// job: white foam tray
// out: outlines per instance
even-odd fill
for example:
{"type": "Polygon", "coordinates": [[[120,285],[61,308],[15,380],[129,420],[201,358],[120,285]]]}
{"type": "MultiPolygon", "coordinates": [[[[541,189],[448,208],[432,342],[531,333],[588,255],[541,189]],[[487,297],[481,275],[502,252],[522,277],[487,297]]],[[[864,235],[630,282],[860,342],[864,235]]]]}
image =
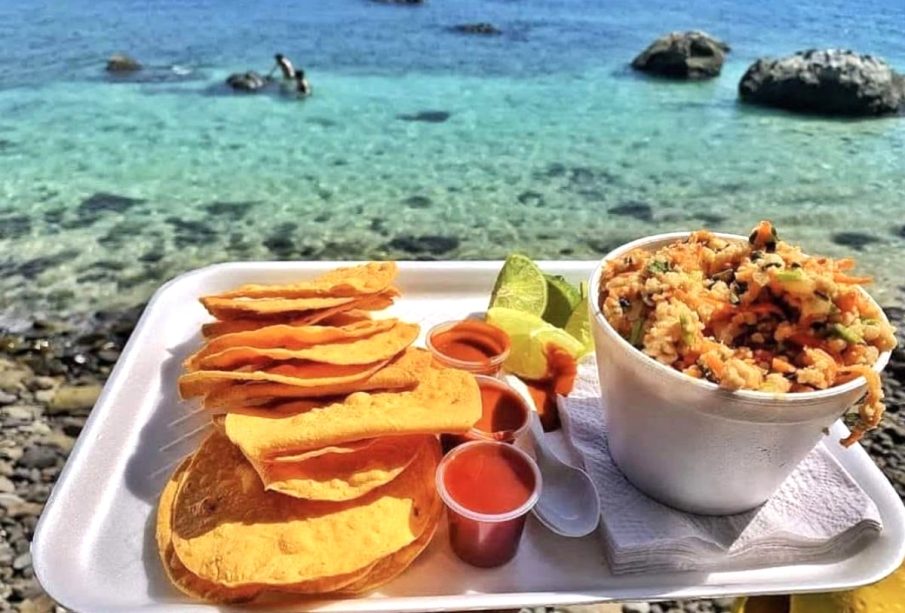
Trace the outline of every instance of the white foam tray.
{"type": "MultiPolygon", "coordinates": [[[[183,359],[200,345],[199,325],[208,318],[196,298],[249,282],[269,283],[284,282],[341,265],[335,262],[225,263],[186,273],[163,286],[153,297],[118,362],[67,463],[38,524],[32,547],[34,571],[52,598],[76,611],[193,611],[213,608],[187,599],[170,586],[159,563],[154,538],[154,513],[157,496],[177,461],[196,447],[206,428],[206,416],[192,413],[177,397],[176,384],[183,359]]],[[[891,486],[860,446],[847,450],[830,444],[831,452],[876,502],[885,528],[878,538],[850,557],[828,557],[823,563],[709,573],[691,572],[614,576],[607,567],[596,535],[573,541],[549,534],[531,517],[517,558],[499,569],[480,570],[459,562],[449,548],[444,527],[426,551],[401,578],[364,598],[305,602],[299,609],[331,611],[404,611],[449,609],[514,608],[525,606],[583,604],[603,601],[714,597],[733,595],[839,590],[876,581],[896,569],[905,555],[905,509],[891,486]]],[[[484,310],[500,262],[426,262],[400,264],[399,286],[404,294],[392,310],[400,317],[427,325],[484,310]]],[[[594,262],[545,262],[543,268],[576,281],[588,278],[594,262]]],[[[845,427],[836,423],[832,436],[839,439],[845,427]]]]}

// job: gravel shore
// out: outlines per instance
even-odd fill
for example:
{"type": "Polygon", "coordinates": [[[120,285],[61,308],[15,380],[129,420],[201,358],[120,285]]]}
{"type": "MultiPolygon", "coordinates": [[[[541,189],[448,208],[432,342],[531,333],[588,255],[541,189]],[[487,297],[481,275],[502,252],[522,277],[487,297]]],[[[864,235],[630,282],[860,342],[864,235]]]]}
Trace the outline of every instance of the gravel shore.
{"type": "MultiPolygon", "coordinates": [[[[0,426],[4,434],[0,444],[0,611],[34,612],[60,610],[43,592],[34,577],[29,548],[35,525],[53,485],[102,387],[140,314],[140,307],[121,312],[98,312],[90,321],[74,324],[52,321],[35,321],[26,329],[0,330],[0,426]]],[[[899,330],[899,343],[884,378],[887,401],[887,416],[881,429],[870,434],[862,443],[877,464],[894,485],[900,496],[905,499],[905,323],[905,308],[887,307],[887,314],[899,330]]],[[[622,610],[630,613],[729,612],[732,599],[711,601],[636,603],[623,605],[622,610]]],[[[596,607],[582,607],[575,610],[594,611],[596,607]]]]}

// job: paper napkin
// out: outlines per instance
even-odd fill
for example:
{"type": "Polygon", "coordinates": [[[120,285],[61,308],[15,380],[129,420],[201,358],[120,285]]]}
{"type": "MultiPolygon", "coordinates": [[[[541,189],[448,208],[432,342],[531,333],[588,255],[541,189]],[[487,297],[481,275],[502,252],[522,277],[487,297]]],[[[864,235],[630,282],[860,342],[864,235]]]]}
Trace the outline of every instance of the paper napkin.
{"type": "Polygon", "coordinates": [[[560,414],[567,440],[596,484],[600,496],[601,516],[600,530],[609,564],[614,573],[727,570],[744,567],[816,562],[824,560],[831,551],[836,557],[861,546],[881,531],[880,516],[875,504],[830,454],[822,442],[811,452],[765,504],[749,512],[727,516],[703,516],[683,512],[656,502],[633,487],[621,473],[611,458],[607,448],[605,411],[602,406],[595,361],[591,358],[581,362],[574,392],[567,398],[559,398],[560,414]]]}

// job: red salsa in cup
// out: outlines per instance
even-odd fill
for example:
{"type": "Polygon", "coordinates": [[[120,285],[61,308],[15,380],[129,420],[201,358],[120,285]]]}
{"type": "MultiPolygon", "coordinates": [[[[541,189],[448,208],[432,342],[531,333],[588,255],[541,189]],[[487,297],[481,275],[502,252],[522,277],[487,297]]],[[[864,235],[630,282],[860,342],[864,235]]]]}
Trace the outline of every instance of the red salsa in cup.
{"type": "Polygon", "coordinates": [[[504,564],[515,557],[527,515],[539,497],[541,486],[540,474],[533,460],[524,452],[514,446],[492,441],[473,441],[458,447],[445,457],[438,467],[437,478],[438,491],[447,506],[450,544],[457,556],[469,564],[480,567],[492,567],[504,564]]]}
{"type": "Polygon", "coordinates": [[[509,354],[510,340],[505,332],[483,321],[477,320],[463,320],[439,324],[430,330],[427,337],[427,345],[437,360],[446,366],[468,371],[476,374],[495,375],[509,354]]]}
{"type": "Polygon", "coordinates": [[[475,440],[489,440],[512,443],[528,428],[531,415],[531,410],[522,397],[506,383],[496,378],[480,375],[476,375],[482,398],[482,416],[467,433],[460,435],[442,435],[444,448],[448,450],[464,442],[475,440]]]}

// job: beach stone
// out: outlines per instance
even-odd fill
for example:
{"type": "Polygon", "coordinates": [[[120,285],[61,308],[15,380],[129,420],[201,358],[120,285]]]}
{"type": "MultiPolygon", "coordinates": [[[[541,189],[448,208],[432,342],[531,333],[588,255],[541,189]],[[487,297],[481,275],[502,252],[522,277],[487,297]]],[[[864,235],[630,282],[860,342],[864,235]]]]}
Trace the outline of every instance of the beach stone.
{"type": "Polygon", "coordinates": [[[19,426],[29,424],[35,420],[40,411],[39,407],[27,405],[10,405],[0,408],[0,421],[6,426],[19,426]]]}
{"type": "Polygon", "coordinates": [[[503,34],[501,33],[503,32],[492,24],[485,22],[480,22],[476,23],[469,23],[456,25],[451,28],[455,33],[490,36],[503,34]]]}
{"type": "Polygon", "coordinates": [[[137,71],[142,68],[141,64],[135,59],[130,56],[123,54],[114,54],[107,60],[106,69],[108,72],[117,73],[129,73],[137,71]]]}
{"type": "Polygon", "coordinates": [[[631,66],[636,70],[671,78],[684,79],[707,79],[719,75],[727,53],[731,50],[727,44],[702,31],[671,32],[658,38],[633,60],[631,66]]]}
{"type": "Polygon", "coordinates": [[[0,493],[15,493],[15,487],[13,483],[5,476],[0,475],[0,493]]]}
{"type": "Polygon", "coordinates": [[[44,469],[55,465],[59,457],[58,452],[49,446],[41,445],[32,445],[27,448],[18,462],[19,465],[28,468],[33,468],[44,469]]]}
{"type": "Polygon", "coordinates": [[[639,602],[635,603],[624,603],[622,606],[622,613],[650,613],[651,607],[649,603],[643,602],[639,602]]]}
{"type": "Polygon", "coordinates": [[[23,600],[19,605],[19,613],[52,613],[58,610],[52,599],[47,594],[39,594],[34,597],[23,600]]]}
{"type": "Polygon", "coordinates": [[[25,501],[15,494],[0,494],[0,507],[6,511],[7,516],[14,519],[28,517],[36,517],[41,513],[43,506],[39,504],[25,501]]]}
{"type": "Polygon", "coordinates": [[[235,73],[228,76],[226,80],[226,84],[236,91],[253,92],[262,88],[265,84],[264,78],[258,73],[254,71],[250,71],[243,73],[235,73]]]}
{"type": "Polygon", "coordinates": [[[79,386],[65,385],[56,390],[53,398],[48,405],[48,411],[50,414],[73,413],[87,413],[94,405],[101,391],[102,386],[98,384],[88,384],[90,385],[79,386]]]}
{"type": "Polygon", "coordinates": [[[905,77],[895,71],[883,60],[876,57],[838,49],[815,50],[811,49],[778,59],[760,58],[747,69],[739,84],[739,94],[742,100],[752,103],[806,113],[852,116],[877,116],[902,112],[905,107],[905,77]]]}
{"type": "Polygon", "coordinates": [[[26,552],[27,553],[22,554],[15,558],[13,562],[13,568],[16,570],[21,570],[31,565],[32,561],[30,553],[26,552]]]}
{"type": "Polygon", "coordinates": [[[4,391],[0,390],[0,405],[7,405],[17,401],[18,400],[18,396],[8,393],[4,391]]]}

